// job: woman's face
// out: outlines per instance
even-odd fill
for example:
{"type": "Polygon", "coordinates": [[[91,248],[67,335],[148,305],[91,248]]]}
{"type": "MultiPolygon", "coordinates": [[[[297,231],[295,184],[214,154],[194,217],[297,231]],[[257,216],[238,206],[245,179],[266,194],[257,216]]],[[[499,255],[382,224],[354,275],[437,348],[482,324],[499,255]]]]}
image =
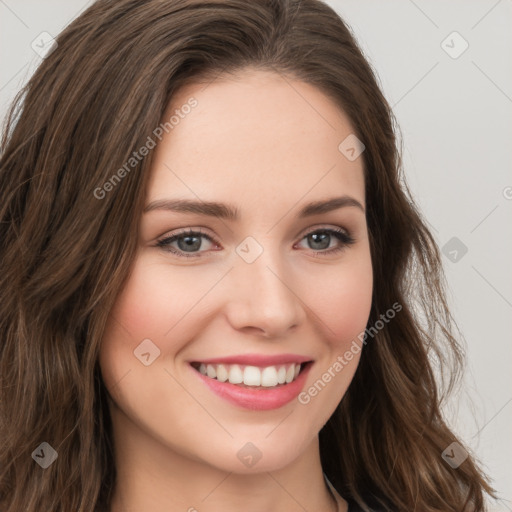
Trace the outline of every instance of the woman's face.
{"type": "Polygon", "coordinates": [[[317,435],[345,394],[360,359],[358,335],[366,329],[372,298],[372,270],[366,221],[363,162],[349,136],[354,132],[348,119],[329,98],[312,86],[271,72],[245,70],[235,78],[219,78],[209,84],[188,85],[176,94],[162,122],[172,120],[155,150],[145,212],[140,219],[139,249],[129,277],[112,310],[99,355],[102,374],[112,400],[114,432],[124,426],[159,445],[163,453],[174,454],[230,472],[268,471],[282,468],[316,444],[317,435]],[[344,198],[331,208],[317,205],[336,198],[344,198]]]}

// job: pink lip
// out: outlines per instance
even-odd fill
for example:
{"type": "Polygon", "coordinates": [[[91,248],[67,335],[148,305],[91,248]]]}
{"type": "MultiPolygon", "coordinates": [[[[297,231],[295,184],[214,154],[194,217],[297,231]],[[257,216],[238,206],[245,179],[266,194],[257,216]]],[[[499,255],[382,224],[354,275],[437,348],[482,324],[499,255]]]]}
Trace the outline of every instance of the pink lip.
{"type": "Polygon", "coordinates": [[[259,354],[243,354],[245,355],[240,355],[221,357],[195,361],[194,362],[206,364],[233,364],[248,365],[260,367],[273,366],[281,364],[294,363],[304,363],[313,359],[310,357],[293,354],[282,354],[270,356],[259,354]]]}
{"type": "MultiPolygon", "coordinates": [[[[276,409],[285,405],[297,397],[303,388],[308,374],[312,364],[308,364],[300,373],[296,379],[290,383],[273,388],[268,389],[243,387],[227,382],[221,382],[215,379],[203,375],[193,368],[193,372],[216,394],[234,405],[247,409],[256,410],[267,410],[276,409]]],[[[240,359],[237,358],[238,361],[230,364],[237,364],[240,359]]],[[[225,358],[221,362],[228,362],[225,358]]],[[[209,360],[213,365],[213,360],[209,360]]]]}

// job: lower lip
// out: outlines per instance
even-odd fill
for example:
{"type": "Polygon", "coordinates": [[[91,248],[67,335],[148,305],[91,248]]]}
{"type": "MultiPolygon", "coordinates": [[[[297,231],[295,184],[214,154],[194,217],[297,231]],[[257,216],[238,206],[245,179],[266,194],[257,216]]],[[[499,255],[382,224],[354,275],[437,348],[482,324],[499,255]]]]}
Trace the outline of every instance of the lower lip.
{"type": "Polygon", "coordinates": [[[193,368],[192,369],[213,392],[224,399],[233,404],[246,409],[255,410],[270,410],[279,408],[290,402],[299,395],[304,386],[306,378],[312,364],[310,361],[293,382],[274,388],[264,389],[260,388],[254,389],[243,387],[227,382],[221,382],[203,375],[193,368]]]}

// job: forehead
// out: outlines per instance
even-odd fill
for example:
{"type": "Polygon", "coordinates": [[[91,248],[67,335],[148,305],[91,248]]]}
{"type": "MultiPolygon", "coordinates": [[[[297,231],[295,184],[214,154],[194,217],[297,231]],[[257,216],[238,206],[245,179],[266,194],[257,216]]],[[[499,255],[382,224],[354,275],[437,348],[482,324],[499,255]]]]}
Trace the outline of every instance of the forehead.
{"type": "Polygon", "coordinates": [[[350,162],[338,149],[341,142],[354,132],[350,121],[341,109],[318,89],[311,85],[281,74],[265,71],[248,70],[233,76],[222,76],[209,83],[196,83],[185,86],[175,94],[162,119],[162,124],[172,118],[172,127],[157,146],[151,173],[149,192],[151,199],[163,197],[189,197],[194,195],[202,199],[222,199],[239,202],[243,210],[244,201],[257,206],[256,197],[263,201],[297,201],[306,194],[311,199],[345,193],[355,196],[364,204],[364,183],[362,157],[350,162]],[[184,106],[194,104],[193,109],[184,106]]]}

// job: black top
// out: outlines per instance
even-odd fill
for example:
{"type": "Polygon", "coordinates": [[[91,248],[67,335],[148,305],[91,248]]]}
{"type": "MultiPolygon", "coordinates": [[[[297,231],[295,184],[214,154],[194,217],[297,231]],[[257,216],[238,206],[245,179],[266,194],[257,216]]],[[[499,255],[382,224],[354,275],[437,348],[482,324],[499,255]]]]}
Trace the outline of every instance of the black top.
{"type": "Polygon", "coordinates": [[[362,512],[362,510],[356,503],[352,501],[346,500],[348,504],[348,512],[362,512]]]}
{"type": "MultiPolygon", "coordinates": [[[[343,497],[348,505],[348,512],[364,512],[358,504],[352,499],[343,497]]],[[[376,501],[371,497],[366,495],[362,497],[363,499],[368,506],[371,507],[372,512],[380,512],[381,509],[373,507],[378,507],[376,501]]],[[[324,472],[324,477],[327,484],[331,489],[332,492],[337,493],[337,492],[327,477],[324,472]]]]}
{"type": "MultiPolygon", "coordinates": [[[[363,508],[362,510],[359,505],[356,502],[349,499],[344,499],[347,501],[348,505],[348,512],[363,512],[363,508]]],[[[373,509],[372,507],[372,511],[376,512],[380,512],[376,509],[373,509]]]]}
{"type": "MultiPolygon", "coordinates": [[[[363,509],[354,501],[350,499],[345,498],[345,500],[348,504],[348,512],[363,512],[363,509]]],[[[371,500],[365,498],[365,500],[371,508],[372,512],[379,512],[383,509],[377,508],[373,508],[374,502],[371,500]]]]}
{"type": "Polygon", "coordinates": [[[361,512],[361,508],[355,503],[351,501],[346,500],[348,504],[348,512],[361,512]]]}

